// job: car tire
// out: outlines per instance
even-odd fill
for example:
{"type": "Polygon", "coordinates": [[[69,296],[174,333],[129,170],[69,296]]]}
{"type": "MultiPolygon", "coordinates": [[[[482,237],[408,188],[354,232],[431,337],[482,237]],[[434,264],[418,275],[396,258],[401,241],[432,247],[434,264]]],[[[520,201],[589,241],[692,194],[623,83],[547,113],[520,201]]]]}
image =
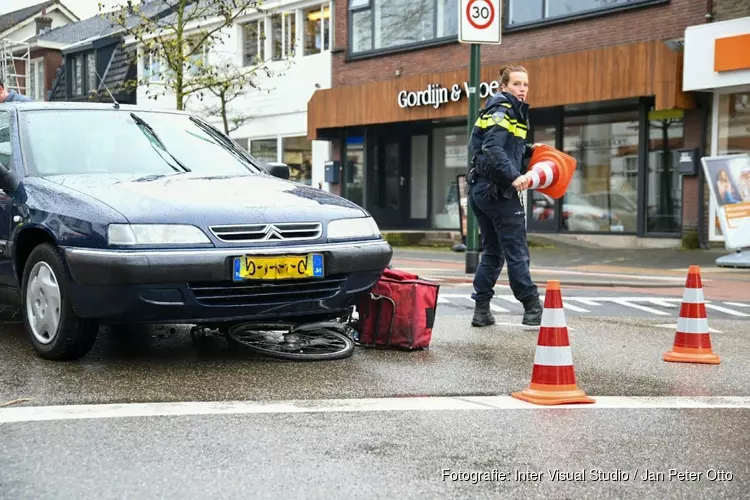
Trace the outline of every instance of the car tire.
{"type": "Polygon", "coordinates": [[[92,348],[98,334],[98,325],[95,321],[77,318],[69,298],[69,282],[65,264],[57,248],[50,243],[43,243],[34,248],[26,262],[23,274],[21,294],[22,298],[22,315],[27,333],[37,354],[44,359],[61,361],[78,359],[83,356],[92,348]]]}

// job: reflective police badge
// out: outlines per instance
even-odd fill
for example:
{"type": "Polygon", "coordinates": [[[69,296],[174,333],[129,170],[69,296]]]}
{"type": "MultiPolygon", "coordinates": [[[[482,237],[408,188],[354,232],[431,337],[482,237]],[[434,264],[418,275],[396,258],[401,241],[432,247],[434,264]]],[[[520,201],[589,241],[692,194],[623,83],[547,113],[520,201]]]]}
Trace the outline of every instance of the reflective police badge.
{"type": "Polygon", "coordinates": [[[491,116],[492,119],[495,124],[500,125],[503,120],[505,120],[505,112],[503,111],[495,111],[491,116]]]}

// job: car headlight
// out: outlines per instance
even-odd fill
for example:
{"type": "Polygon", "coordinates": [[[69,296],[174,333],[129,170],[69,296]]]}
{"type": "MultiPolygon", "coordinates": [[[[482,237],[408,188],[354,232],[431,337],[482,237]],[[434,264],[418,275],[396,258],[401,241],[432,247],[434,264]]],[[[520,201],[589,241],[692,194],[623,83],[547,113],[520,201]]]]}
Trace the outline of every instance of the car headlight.
{"type": "Polygon", "coordinates": [[[124,245],[128,246],[139,245],[184,244],[203,244],[210,243],[209,238],[199,228],[189,225],[154,224],[109,224],[108,229],[108,244],[113,245],[124,245]]]}
{"type": "Polygon", "coordinates": [[[359,238],[375,238],[380,237],[380,230],[376,223],[372,217],[366,217],[362,218],[351,218],[334,220],[328,223],[327,230],[328,238],[331,240],[354,239],[359,238]]]}

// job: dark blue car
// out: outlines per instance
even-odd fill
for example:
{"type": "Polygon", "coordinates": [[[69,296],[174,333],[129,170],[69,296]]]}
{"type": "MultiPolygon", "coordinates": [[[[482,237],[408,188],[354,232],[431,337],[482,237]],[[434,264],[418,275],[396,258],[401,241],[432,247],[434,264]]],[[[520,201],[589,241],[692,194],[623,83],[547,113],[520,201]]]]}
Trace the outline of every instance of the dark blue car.
{"type": "Polygon", "coordinates": [[[289,167],[276,164],[267,171],[250,154],[205,121],[185,113],[106,104],[22,103],[0,105],[0,240],[3,250],[0,260],[0,288],[6,300],[20,300],[25,325],[37,354],[46,359],[74,359],[84,355],[93,345],[101,322],[124,323],[225,324],[249,320],[303,322],[341,317],[360,294],[369,292],[389,263],[393,252],[369,214],[357,205],[335,195],[289,181],[289,167]]]}

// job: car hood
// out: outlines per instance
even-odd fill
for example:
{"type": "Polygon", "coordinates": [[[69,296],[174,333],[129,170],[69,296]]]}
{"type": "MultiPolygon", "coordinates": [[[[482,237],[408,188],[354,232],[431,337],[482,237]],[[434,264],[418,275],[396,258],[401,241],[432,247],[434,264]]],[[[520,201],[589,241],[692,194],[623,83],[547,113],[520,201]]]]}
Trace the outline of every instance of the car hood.
{"type": "Polygon", "coordinates": [[[208,176],[190,173],[178,173],[165,175],[122,175],[100,174],[62,175],[45,177],[49,181],[83,193],[94,198],[118,211],[132,223],[186,223],[198,225],[320,221],[324,222],[331,219],[363,216],[367,213],[354,203],[325,191],[265,175],[234,175],[208,176]]]}

